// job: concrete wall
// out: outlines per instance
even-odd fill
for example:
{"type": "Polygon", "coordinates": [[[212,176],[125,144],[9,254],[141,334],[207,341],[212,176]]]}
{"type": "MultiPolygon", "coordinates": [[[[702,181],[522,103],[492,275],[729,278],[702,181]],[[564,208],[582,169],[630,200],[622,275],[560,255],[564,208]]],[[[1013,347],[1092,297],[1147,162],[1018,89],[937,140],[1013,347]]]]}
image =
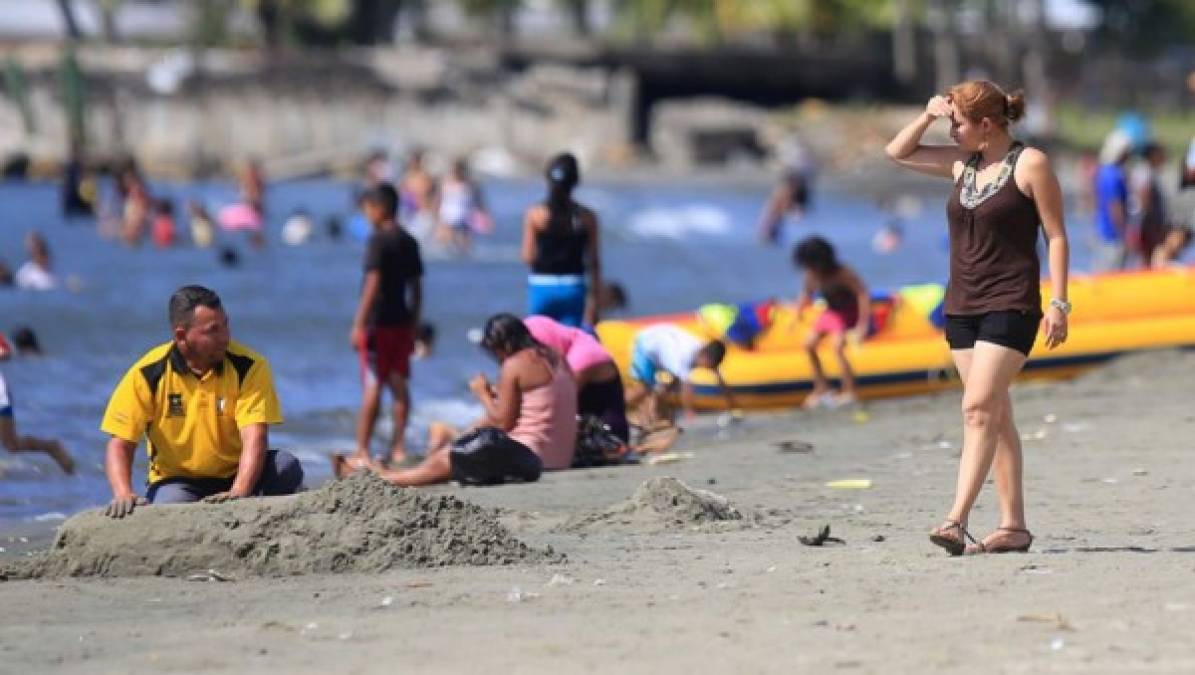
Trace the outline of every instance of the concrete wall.
{"type": "MultiPolygon", "coordinates": [[[[404,86],[405,59],[393,56],[372,60],[364,71],[360,64],[304,70],[303,63],[272,67],[268,73],[212,73],[186,84],[174,95],[162,95],[147,87],[145,74],[134,69],[117,72],[103,70],[81,58],[88,76],[87,123],[88,151],[95,158],[132,152],[150,172],[179,175],[222,169],[252,156],[264,160],[272,174],[291,175],[355,166],[374,148],[402,149],[418,145],[444,157],[496,149],[507,152],[515,163],[535,166],[561,149],[571,149],[589,163],[614,164],[631,159],[631,122],[635,92],[634,77],[628,73],[560,66],[535,66],[517,73],[484,67],[449,65],[417,85],[404,86]]],[[[28,68],[29,98],[38,127],[34,136],[26,135],[16,103],[8,96],[0,97],[0,157],[24,151],[37,163],[61,161],[68,152],[67,120],[59,98],[59,84],[55,68],[28,68]]]]}

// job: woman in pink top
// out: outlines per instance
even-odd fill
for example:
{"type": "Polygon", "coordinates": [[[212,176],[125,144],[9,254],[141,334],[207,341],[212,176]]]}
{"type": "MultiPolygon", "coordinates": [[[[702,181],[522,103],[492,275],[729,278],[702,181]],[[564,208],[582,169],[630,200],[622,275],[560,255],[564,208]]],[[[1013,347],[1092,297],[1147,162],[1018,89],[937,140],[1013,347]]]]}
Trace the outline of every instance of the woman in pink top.
{"type": "Polygon", "coordinates": [[[546,316],[531,316],[524,319],[524,323],[534,338],[564,357],[573,373],[578,393],[578,414],[598,417],[624,444],[629,439],[629,427],[627,422],[624,390],[619,371],[610,354],[594,336],[579,329],[563,325],[546,316]]]}
{"type": "MultiPolygon", "coordinates": [[[[399,486],[425,485],[455,480],[465,484],[497,484],[511,480],[536,481],[542,470],[565,469],[571,467],[576,441],[576,388],[571,374],[562,358],[534,338],[519,318],[509,314],[498,314],[487,320],[481,345],[502,365],[496,389],[482,374],[470,381],[470,388],[485,408],[486,416],[468,432],[459,436],[446,424],[433,424],[426,459],[414,468],[391,470],[371,464],[367,466],[387,480],[399,486]]],[[[339,477],[363,466],[339,456],[333,456],[333,467],[339,477]]]]}

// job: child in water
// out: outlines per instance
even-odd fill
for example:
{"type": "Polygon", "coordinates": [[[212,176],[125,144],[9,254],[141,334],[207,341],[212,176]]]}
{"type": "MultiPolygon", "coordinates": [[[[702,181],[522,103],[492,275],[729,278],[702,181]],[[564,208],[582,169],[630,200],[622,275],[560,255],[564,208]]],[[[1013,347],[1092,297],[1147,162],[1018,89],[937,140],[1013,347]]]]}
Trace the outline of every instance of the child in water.
{"type": "Polygon", "coordinates": [[[857,401],[854,375],[846,354],[848,339],[857,343],[867,335],[870,313],[870,296],[865,284],[852,269],[840,263],[832,246],[824,238],[813,236],[803,240],[794,248],[793,261],[803,273],[803,288],[795,304],[798,320],[806,307],[810,305],[815,294],[820,294],[825,300],[827,308],[818,318],[804,344],[813,369],[813,388],[804,403],[804,408],[833,407],[852,404],[857,401]],[[833,349],[840,365],[842,388],[838,395],[831,392],[817,351],[821,343],[827,336],[831,336],[833,349]]]}
{"type": "Polygon", "coordinates": [[[176,234],[174,219],[174,208],[170,199],[159,199],[154,202],[154,216],[151,227],[151,237],[155,246],[159,248],[169,248],[175,244],[176,234]]]}

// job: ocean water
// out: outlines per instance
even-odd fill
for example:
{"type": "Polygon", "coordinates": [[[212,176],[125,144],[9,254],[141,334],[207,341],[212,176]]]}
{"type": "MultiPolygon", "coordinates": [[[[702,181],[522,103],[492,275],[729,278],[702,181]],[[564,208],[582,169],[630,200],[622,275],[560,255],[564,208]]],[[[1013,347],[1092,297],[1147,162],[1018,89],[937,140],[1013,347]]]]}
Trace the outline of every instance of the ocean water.
{"type": "MultiPolygon", "coordinates": [[[[1,365],[13,392],[18,429],[23,433],[61,438],[78,460],[78,474],[67,477],[42,456],[0,454],[0,523],[56,520],[107,501],[110,495],[102,467],[105,436],[97,429],[111,389],[129,366],[149,348],[168,339],[166,299],[180,284],[201,283],[219,292],[230,316],[234,338],[265,354],[272,364],[286,420],[271,432],[271,445],[291,449],[303,461],[311,487],[328,479],[328,453],[351,450],[360,389],[356,358],[348,345],[348,328],[357,298],[363,244],[348,235],[333,241],[322,232],[325,217],[350,215],[352,184],[323,179],[275,183],[268,192],[269,243],[258,253],[239,242],[243,263],[235,270],[219,266],[214,249],[127,247],[100,237],[92,221],[67,222],[59,215],[57,186],[49,183],[0,183],[0,258],[14,268],[25,259],[22,237],[35,228],[49,239],[57,275],[77,279],[78,289],[37,293],[0,288],[0,331],[27,324],[37,331],[46,355],[37,359],[17,358],[1,365]],[[285,246],[277,236],[282,220],[297,207],[309,211],[317,223],[316,237],[305,246],[285,246]]],[[[763,246],[755,241],[755,225],[769,185],[718,187],[703,183],[604,183],[584,186],[576,197],[597,210],[604,228],[603,255],[606,278],[621,281],[631,296],[630,315],[684,312],[710,301],[734,302],[796,294],[798,278],[789,260],[792,241],[815,232],[834,241],[842,257],[878,289],[946,278],[944,199],[949,186],[904,200],[904,246],[887,255],[872,251],[871,238],[888,217],[872,200],[855,196],[849,185],[832,186],[817,194],[812,212],[801,222],[787,224],[782,246],[763,246]]],[[[465,335],[496,311],[524,312],[526,269],[517,258],[522,209],[543,196],[538,180],[487,180],[483,187],[497,223],[495,234],[478,240],[470,257],[426,256],[425,318],[437,326],[438,340],[433,357],[415,362],[412,383],[414,404],[407,446],[420,451],[428,422],[439,419],[463,424],[481,412],[466,390],[467,379],[479,371],[494,375],[495,367],[465,335]]],[[[155,195],[172,197],[180,214],[184,199],[198,198],[215,208],[236,198],[231,183],[154,184],[155,195]]],[[[143,447],[133,471],[135,485],[145,478],[143,447]]],[[[383,452],[390,427],[381,425],[374,452],[383,452]]],[[[1078,264],[1085,262],[1083,247],[1076,242],[1078,264]]]]}

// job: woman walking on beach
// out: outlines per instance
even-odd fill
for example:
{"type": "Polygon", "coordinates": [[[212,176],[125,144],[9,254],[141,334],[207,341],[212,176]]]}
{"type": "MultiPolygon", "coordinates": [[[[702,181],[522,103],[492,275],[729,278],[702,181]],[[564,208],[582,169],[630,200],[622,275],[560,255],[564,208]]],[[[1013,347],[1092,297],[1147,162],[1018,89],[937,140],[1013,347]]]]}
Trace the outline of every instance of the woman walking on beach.
{"type": "Polygon", "coordinates": [[[1067,339],[1067,283],[1069,250],[1062,214],[1060,185],[1045,153],[1014,140],[1008,126],[1023,116],[1025,101],[1019,93],[1008,96],[992,82],[972,81],[953,86],[947,95],[932,97],[923,113],[901,130],[885,149],[890,158],[903,167],[956,182],[947,206],[950,235],[950,278],[945,301],[947,341],[964,386],[962,406],[964,438],[954,502],[944,522],[930,533],[931,542],[958,556],[966,550],[968,516],[990,470],[994,469],[1001,516],[999,527],[973,547],[976,552],[1027,551],[1033,540],[1024,516],[1022,477],[1022,453],[1008,389],[1030,352],[1040,324],[1047,348],[1057,347],[1067,339]],[[1042,317],[1037,236],[1039,222],[1046,232],[1053,298],[1042,317]],[[925,145],[920,142],[927,129],[939,118],[948,118],[953,145],[925,145]]]}
{"type": "Polygon", "coordinates": [[[598,318],[596,295],[602,286],[601,279],[599,228],[597,217],[592,210],[573,201],[572,194],[580,179],[577,160],[572,154],[564,153],[555,157],[548,165],[546,175],[549,191],[547,200],[528,209],[525,215],[521,254],[523,261],[530,266],[527,314],[547,316],[569,327],[594,326],[598,318]]]}

